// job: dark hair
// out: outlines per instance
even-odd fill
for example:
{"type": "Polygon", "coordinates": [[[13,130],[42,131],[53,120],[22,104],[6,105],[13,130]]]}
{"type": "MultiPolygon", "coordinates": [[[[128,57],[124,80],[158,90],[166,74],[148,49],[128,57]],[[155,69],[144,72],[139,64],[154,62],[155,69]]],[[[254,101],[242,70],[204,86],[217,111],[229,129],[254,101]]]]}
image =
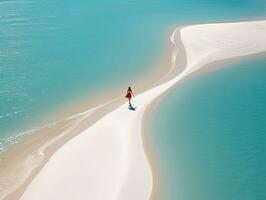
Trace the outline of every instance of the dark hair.
{"type": "Polygon", "coordinates": [[[128,91],[132,91],[130,86],[129,88],[128,86],[128,91]]]}

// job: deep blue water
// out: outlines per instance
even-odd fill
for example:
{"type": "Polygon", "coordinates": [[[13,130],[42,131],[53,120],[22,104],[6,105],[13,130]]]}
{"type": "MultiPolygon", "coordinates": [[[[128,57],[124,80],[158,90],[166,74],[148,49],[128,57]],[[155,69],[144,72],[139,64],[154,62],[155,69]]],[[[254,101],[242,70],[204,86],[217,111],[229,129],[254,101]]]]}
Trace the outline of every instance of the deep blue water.
{"type": "Polygon", "coordinates": [[[213,71],[186,81],[175,89],[161,104],[152,121],[153,132],[151,136],[159,163],[162,175],[159,180],[162,186],[162,199],[169,200],[177,199],[188,200],[262,200],[266,199],[266,108],[266,57],[231,64],[226,68],[213,71]]]}

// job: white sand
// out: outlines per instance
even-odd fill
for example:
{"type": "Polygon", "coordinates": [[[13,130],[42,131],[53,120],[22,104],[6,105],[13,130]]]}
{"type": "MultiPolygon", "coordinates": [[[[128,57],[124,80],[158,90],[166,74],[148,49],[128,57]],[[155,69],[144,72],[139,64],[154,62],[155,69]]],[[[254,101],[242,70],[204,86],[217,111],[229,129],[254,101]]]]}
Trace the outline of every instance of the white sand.
{"type": "MultiPolygon", "coordinates": [[[[142,140],[141,130],[144,111],[150,103],[185,77],[195,71],[200,69],[205,65],[211,62],[234,57],[249,55],[261,52],[266,51],[266,21],[259,21],[255,22],[228,23],[196,25],[184,27],[176,32],[181,32],[181,38],[186,51],[187,59],[187,64],[185,69],[181,74],[167,82],[149,90],[136,96],[133,103],[138,108],[135,112],[127,109],[127,103],[109,113],[85,131],[61,147],[51,158],[33,180],[26,190],[21,199],[24,200],[82,200],[86,199],[93,200],[117,199],[126,200],[136,200],[149,199],[152,189],[152,173],[145,155],[142,140]]],[[[172,42],[177,45],[173,34],[172,42]]]]}

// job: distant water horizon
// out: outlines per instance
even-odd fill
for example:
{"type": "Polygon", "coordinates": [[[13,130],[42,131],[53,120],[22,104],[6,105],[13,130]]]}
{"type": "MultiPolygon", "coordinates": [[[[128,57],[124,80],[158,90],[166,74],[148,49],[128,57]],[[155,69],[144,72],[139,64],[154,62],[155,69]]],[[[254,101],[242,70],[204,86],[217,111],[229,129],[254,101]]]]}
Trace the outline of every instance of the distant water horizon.
{"type": "Polygon", "coordinates": [[[34,130],[34,125],[46,118],[70,103],[84,96],[94,97],[95,93],[117,87],[133,85],[137,78],[152,72],[152,66],[157,63],[165,49],[167,38],[165,37],[169,28],[180,24],[235,20],[263,17],[266,6],[263,1],[220,1],[214,2],[210,0],[198,1],[194,0],[166,1],[99,1],[54,2],[49,0],[41,1],[15,1],[7,0],[0,3],[1,16],[0,21],[0,126],[0,152],[25,131],[34,130]]]}
{"type": "Polygon", "coordinates": [[[253,199],[262,200],[266,198],[266,107],[266,54],[263,56],[247,59],[233,63],[183,82],[160,104],[151,121],[151,141],[160,171],[159,180],[160,184],[161,198],[167,200],[177,199],[190,200],[249,200],[253,199]]]}

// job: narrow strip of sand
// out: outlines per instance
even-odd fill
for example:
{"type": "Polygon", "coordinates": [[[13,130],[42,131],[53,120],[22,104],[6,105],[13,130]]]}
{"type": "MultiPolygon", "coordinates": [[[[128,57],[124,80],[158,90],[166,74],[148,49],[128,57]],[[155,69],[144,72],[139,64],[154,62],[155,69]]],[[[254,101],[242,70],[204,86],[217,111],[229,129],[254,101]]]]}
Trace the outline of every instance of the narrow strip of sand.
{"type": "Polygon", "coordinates": [[[180,49],[178,45],[179,37],[176,36],[179,34],[186,53],[186,63],[185,68],[179,75],[174,69],[178,60],[174,59],[173,69],[166,79],[154,87],[138,95],[134,98],[133,105],[137,106],[136,111],[127,110],[127,103],[118,106],[102,117],[91,126],[80,134],[70,140],[58,149],[47,162],[27,187],[21,198],[23,200],[33,200],[62,199],[66,200],[81,199],[119,199],[123,200],[138,199],[149,199],[152,191],[153,181],[152,172],[145,154],[142,138],[142,127],[143,117],[147,107],[181,80],[191,74],[201,69],[208,64],[220,60],[255,54],[266,51],[266,21],[256,21],[252,22],[227,23],[196,25],[184,27],[175,31],[171,39],[176,47],[174,58],[176,58],[180,49]]]}

